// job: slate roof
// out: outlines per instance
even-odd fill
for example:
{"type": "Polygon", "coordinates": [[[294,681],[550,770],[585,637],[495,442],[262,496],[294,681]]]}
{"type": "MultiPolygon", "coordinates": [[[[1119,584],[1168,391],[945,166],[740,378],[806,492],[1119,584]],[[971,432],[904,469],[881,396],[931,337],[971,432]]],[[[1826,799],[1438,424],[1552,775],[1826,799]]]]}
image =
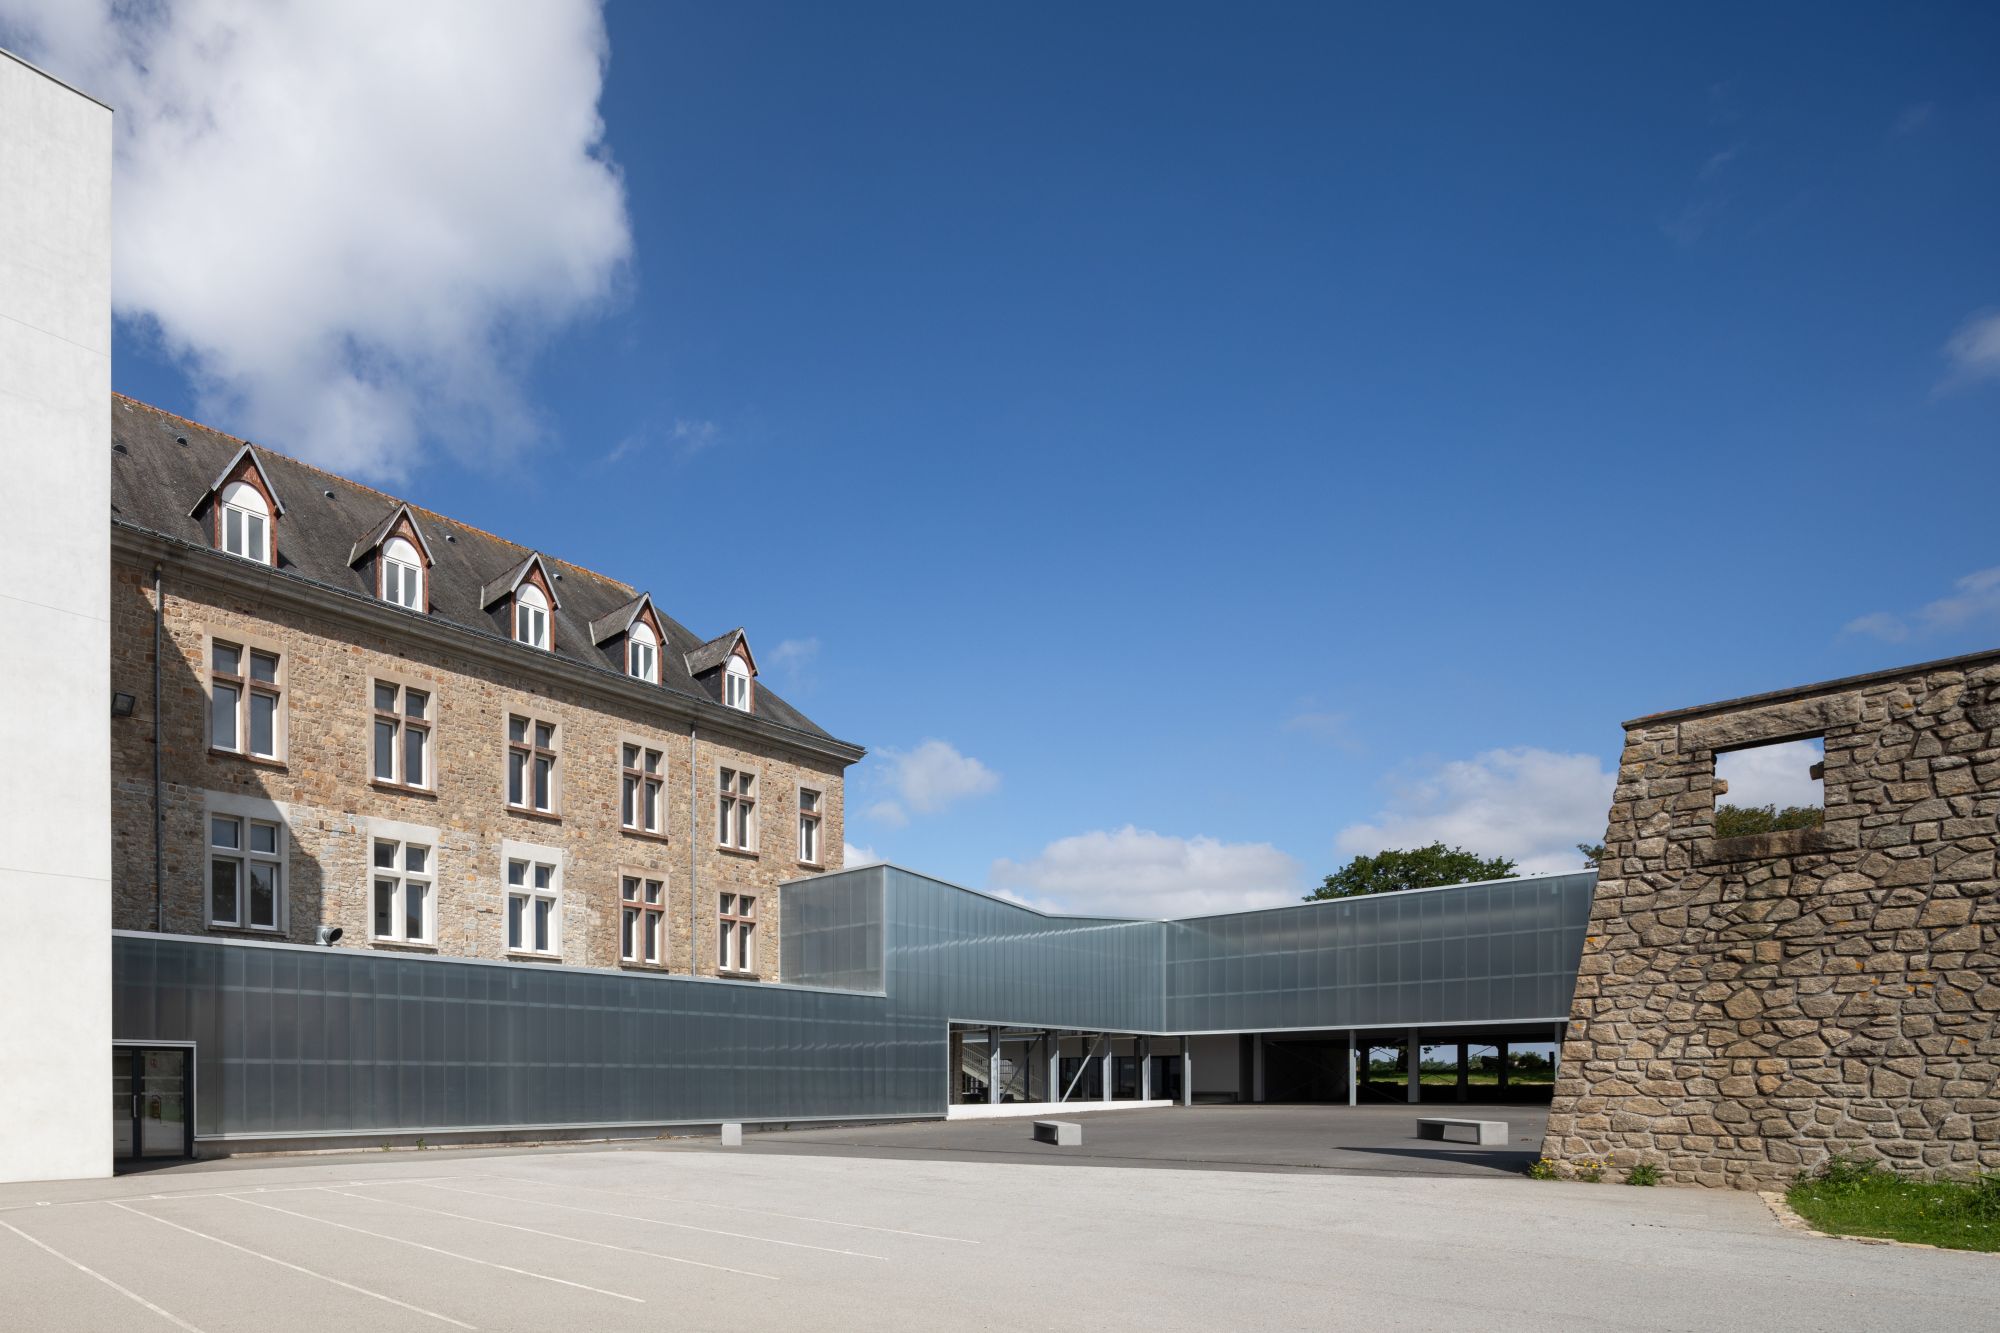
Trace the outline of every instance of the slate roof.
{"type": "MultiPolygon", "coordinates": [[[[119,521],[203,548],[211,547],[208,528],[189,512],[211,488],[213,480],[242,450],[247,442],[116,393],[112,398],[112,511],[119,521]]],[[[349,563],[358,541],[372,535],[404,501],[259,446],[254,451],[273,488],[289,505],[277,523],[279,569],[314,582],[372,599],[375,591],[366,569],[349,563]]],[[[430,570],[431,617],[493,637],[508,638],[505,611],[487,611],[482,602],[485,585],[508,579],[538,552],[409,503],[411,512],[426,533],[434,560],[430,570]]],[[[551,611],[557,658],[622,674],[617,648],[594,644],[591,626],[631,607],[643,590],[543,554],[559,606],[551,611]]],[[[683,697],[715,703],[715,696],[687,670],[687,657],[709,642],[658,610],[667,641],[661,656],[662,688],[683,697]]],[[[755,718],[819,738],[836,739],[759,682],[755,718]]]]}
{"type": "Polygon", "coordinates": [[[737,643],[744,638],[744,631],[739,627],[700,646],[687,655],[687,668],[694,676],[700,676],[723,665],[732,653],[737,643]]]}

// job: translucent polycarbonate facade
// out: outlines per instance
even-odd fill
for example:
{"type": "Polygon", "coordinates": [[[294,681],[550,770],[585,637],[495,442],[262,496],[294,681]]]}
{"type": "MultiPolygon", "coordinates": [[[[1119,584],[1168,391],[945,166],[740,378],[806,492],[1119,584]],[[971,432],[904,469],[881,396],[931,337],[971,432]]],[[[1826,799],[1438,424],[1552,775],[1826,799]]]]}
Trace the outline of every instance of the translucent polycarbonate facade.
{"type": "Polygon", "coordinates": [[[198,1139],[940,1115],[947,1097],[951,1023],[1156,1035],[1214,1032],[1525,1023],[1567,1016],[1595,880],[1588,872],[1172,921],[1053,916],[887,865],[797,881],[782,888],[779,985],[121,932],[113,939],[116,1040],[196,1043],[198,1139]]]}
{"type": "Polygon", "coordinates": [[[943,1101],[943,1035],[935,1024],[913,1027],[877,996],[739,983],[121,933],[114,938],[114,1031],[119,1042],[195,1041],[199,1138],[896,1115],[937,1111],[943,1101]]]}

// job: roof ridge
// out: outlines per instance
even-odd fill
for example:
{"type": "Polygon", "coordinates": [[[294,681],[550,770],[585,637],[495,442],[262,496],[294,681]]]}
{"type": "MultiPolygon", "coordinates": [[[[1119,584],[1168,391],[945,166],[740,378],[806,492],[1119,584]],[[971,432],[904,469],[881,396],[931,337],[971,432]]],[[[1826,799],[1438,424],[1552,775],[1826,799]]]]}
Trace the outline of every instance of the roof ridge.
{"type": "Polygon", "coordinates": [[[112,397],[208,433],[284,460],[306,470],[342,483],[394,504],[401,504],[439,523],[453,526],[531,555],[538,555],[609,584],[637,593],[645,590],[623,580],[491,532],[465,521],[448,516],[405,497],[395,495],[268,446],[257,446],[250,440],[114,390],[112,397]]]}

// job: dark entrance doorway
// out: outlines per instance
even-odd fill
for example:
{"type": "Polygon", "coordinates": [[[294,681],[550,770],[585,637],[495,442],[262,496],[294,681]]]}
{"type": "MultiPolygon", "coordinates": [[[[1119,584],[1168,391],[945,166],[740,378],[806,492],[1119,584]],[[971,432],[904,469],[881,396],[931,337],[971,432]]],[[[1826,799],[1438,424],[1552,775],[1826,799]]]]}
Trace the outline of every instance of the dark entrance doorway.
{"type": "Polygon", "coordinates": [[[1346,1098],[1346,1048],[1343,1042],[1319,1040],[1269,1041],[1265,1046],[1265,1099],[1274,1102],[1344,1102],[1346,1098]]]}
{"type": "Polygon", "coordinates": [[[151,1160],[192,1158],[193,1154],[193,1048],[188,1046],[115,1046],[113,1052],[113,1112],[115,1164],[125,1166],[151,1160]]]}

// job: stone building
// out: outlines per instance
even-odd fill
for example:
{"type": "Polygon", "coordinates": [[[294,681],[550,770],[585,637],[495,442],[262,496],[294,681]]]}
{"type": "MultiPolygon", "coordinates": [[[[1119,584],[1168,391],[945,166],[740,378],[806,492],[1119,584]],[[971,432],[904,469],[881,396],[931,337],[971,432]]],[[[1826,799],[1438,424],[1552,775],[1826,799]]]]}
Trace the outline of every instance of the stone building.
{"type": "Polygon", "coordinates": [[[312,944],[337,927],[341,948],[774,978],[779,881],[841,866],[843,773],[864,751],[829,735],[756,679],[755,659],[741,630],[705,641],[667,616],[647,593],[121,396],[112,401],[111,677],[118,704],[112,735],[114,927],[312,944]]]}
{"type": "Polygon", "coordinates": [[[1625,724],[1626,738],[1544,1153],[1562,1163],[1585,1157],[1657,1164],[1669,1180],[1717,1185],[1772,1186],[1838,1152],[1861,1153],[1911,1171],[2000,1169],[2000,886],[1994,858],[2000,822],[2000,652],[1990,652],[1640,718],[1625,724]],[[1824,824],[1745,836],[1715,837],[1716,755],[1761,744],[1823,739],[1824,824]]]}

